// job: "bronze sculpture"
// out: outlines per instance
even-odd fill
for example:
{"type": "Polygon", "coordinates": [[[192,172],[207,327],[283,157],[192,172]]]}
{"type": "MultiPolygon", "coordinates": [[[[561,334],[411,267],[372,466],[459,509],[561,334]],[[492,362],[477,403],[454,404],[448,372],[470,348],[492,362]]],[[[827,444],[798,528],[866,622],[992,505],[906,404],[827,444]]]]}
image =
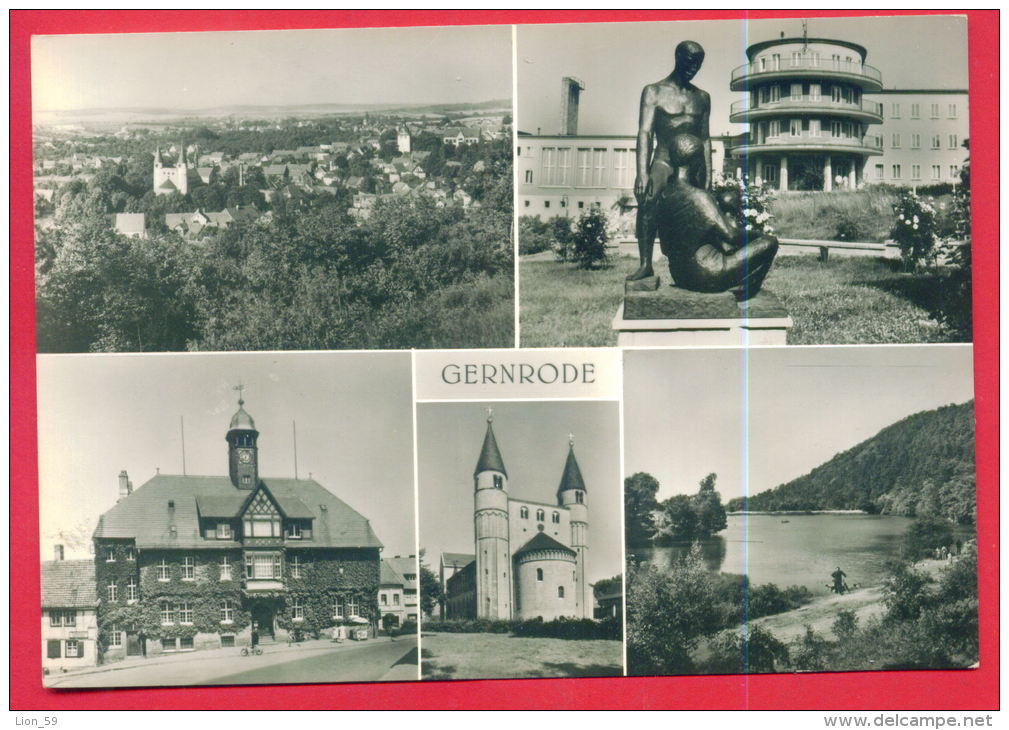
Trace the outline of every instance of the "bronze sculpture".
{"type": "Polygon", "coordinates": [[[703,63],[704,52],[699,44],[686,40],[676,47],[676,66],[668,78],[644,88],[641,99],[635,189],[638,206],[636,229],[639,252],[639,269],[627,278],[630,283],[651,279],[653,290],[658,284],[651,265],[655,236],[659,237],[675,286],[692,291],[710,293],[733,290],[739,299],[748,299],[758,292],[778,250],[778,240],[769,234],[752,239],[730,214],[739,207],[739,199],[716,201],[709,191],[712,175],[709,129],[710,100],[708,94],[689,83],[703,63]]]}

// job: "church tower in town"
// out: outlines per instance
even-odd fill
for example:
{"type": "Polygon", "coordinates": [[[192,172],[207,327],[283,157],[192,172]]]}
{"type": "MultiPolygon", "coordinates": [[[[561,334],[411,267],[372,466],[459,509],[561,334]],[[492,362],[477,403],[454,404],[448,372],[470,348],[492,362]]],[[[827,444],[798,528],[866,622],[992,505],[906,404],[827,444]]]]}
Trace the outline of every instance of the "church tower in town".
{"type": "Polygon", "coordinates": [[[156,149],[153,173],[153,189],[156,195],[166,195],[177,191],[183,195],[188,194],[188,168],[185,144],[183,143],[176,163],[172,165],[165,165],[159,148],[156,149]]]}
{"type": "Polygon", "coordinates": [[[257,442],[259,433],[252,418],[244,409],[244,401],[241,396],[242,386],[236,386],[240,393],[238,411],[232,416],[226,438],[228,445],[229,473],[232,484],[239,489],[254,489],[259,483],[258,466],[258,449],[257,442]]]}
{"type": "Polygon", "coordinates": [[[592,618],[594,601],[586,573],[588,542],[588,509],[586,501],[586,487],[574,451],[574,439],[570,436],[568,453],[557,495],[559,505],[567,508],[570,516],[570,547],[576,552],[575,567],[575,599],[576,615],[583,618],[592,618]]]}
{"type": "Polygon", "coordinates": [[[485,437],[474,473],[475,499],[475,524],[476,614],[478,618],[507,619],[512,618],[512,577],[509,541],[509,500],[507,490],[507,472],[493,432],[493,417],[489,412],[485,437]]]}

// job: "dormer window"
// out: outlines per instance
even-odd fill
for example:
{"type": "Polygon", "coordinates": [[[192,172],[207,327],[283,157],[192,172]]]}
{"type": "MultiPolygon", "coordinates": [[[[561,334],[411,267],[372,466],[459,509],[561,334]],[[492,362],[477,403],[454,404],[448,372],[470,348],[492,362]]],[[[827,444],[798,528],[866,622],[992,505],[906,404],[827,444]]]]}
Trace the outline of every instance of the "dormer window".
{"type": "Polygon", "coordinates": [[[226,522],[219,522],[216,526],[216,539],[232,539],[233,536],[231,523],[226,522]]]}
{"type": "Polygon", "coordinates": [[[300,523],[294,522],[289,522],[287,529],[287,537],[290,539],[302,539],[302,527],[300,523]]]}

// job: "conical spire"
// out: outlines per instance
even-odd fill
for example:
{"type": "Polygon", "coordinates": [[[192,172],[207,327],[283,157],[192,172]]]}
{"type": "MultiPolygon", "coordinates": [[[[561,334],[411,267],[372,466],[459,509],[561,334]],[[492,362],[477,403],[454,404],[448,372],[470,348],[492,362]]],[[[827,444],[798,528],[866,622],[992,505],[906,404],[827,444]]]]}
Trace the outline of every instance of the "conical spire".
{"type": "Polygon", "coordinates": [[[184,140],[181,143],[181,149],[180,153],[179,164],[184,166],[187,165],[187,159],[186,146],[184,140]]]}
{"type": "Polygon", "coordinates": [[[587,491],[585,485],[582,475],[573,450],[573,437],[569,441],[569,450],[558,490],[558,495],[569,490],[578,490],[587,491]]]}
{"type": "Polygon", "coordinates": [[[493,419],[492,412],[489,411],[487,421],[487,428],[481,452],[474,472],[474,476],[482,472],[491,470],[500,472],[507,477],[507,472],[496,441],[492,426],[493,419]]]}
{"type": "Polygon", "coordinates": [[[155,165],[161,165],[163,162],[160,150],[160,146],[156,147],[155,160],[155,165]]]}

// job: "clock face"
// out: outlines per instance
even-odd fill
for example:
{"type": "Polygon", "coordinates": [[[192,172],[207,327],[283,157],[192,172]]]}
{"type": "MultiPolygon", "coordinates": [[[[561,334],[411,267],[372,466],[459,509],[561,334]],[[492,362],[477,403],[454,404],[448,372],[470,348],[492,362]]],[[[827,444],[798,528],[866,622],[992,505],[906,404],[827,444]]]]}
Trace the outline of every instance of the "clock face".
{"type": "Polygon", "coordinates": [[[240,463],[246,464],[251,461],[251,452],[243,450],[238,452],[238,459],[240,463]]]}

